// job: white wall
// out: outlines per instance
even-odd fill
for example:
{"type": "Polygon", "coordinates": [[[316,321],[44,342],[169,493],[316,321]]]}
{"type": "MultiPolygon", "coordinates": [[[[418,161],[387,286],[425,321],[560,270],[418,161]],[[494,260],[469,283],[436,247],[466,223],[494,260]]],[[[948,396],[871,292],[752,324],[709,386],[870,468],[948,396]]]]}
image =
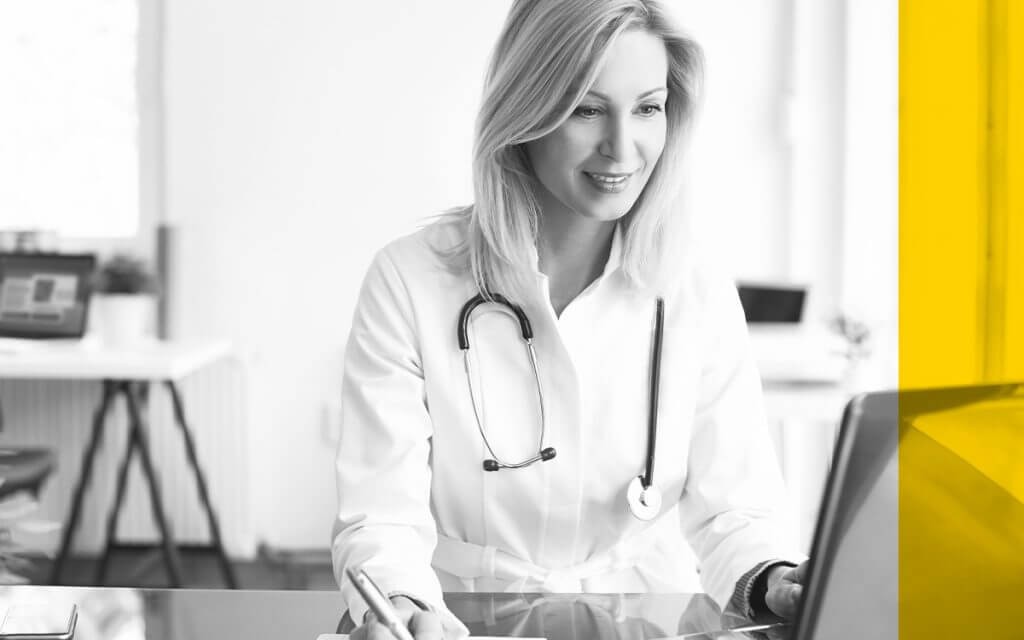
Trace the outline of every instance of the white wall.
{"type": "Polygon", "coordinates": [[[843,244],[839,267],[842,271],[842,308],[865,321],[875,328],[874,348],[879,386],[895,386],[897,382],[898,294],[898,122],[898,4],[893,0],[860,0],[847,6],[848,39],[846,65],[845,144],[842,234],[843,244]]]}
{"type": "Polygon", "coordinates": [[[757,0],[724,0],[712,3],[701,0],[686,0],[669,5],[675,8],[679,22],[702,47],[705,55],[704,91],[688,160],[685,204],[696,222],[695,231],[708,251],[719,255],[723,264],[739,277],[758,279],[787,279],[788,236],[785,215],[790,201],[790,154],[785,108],[790,85],[789,52],[791,34],[789,2],[765,2],[757,0]]]}
{"type": "Polygon", "coordinates": [[[420,219],[471,199],[469,172],[472,126],[488,53],[509,3],[460,0],[446,2],[345,3],[323,0],[296,2],[175,0],[166,4],[167,213],[180,232],[173,327],[176,336],[230,336],[250,359],[248,445],[253,537],[281,546],[326,547],[336,497],[332,472],[334,445],[325,416],[336,410],[343,348],[358,287],[374,251],[394,237],[412,230],[420,219]]]}
{"type": "Polygon", "coordinates": [[[842,286],[838,257],[841,241],[844,126],[845,0],[726,0],[712,3],[696,0],[676,4],[681,18],[704,47],[707,59],[707,82],[704,108],[694,137],[690,171],[689,203],[700,222],[698,233],[736,277],[746,280],[800,283],[811,287],[806,318],[819,323],[836,309],[842,286]]]}
{"type": "Polygon", "coordinates": [[[844,128],[845,108],[846,0],[793,0],[792,92],[789,119],[789,128],[793,152],[792,195],[788,216],[789,278],[811,285],[806,312],[808,320],[824,323],[837,311],[843,285],[838,260],[842,247],[844,128]]]}

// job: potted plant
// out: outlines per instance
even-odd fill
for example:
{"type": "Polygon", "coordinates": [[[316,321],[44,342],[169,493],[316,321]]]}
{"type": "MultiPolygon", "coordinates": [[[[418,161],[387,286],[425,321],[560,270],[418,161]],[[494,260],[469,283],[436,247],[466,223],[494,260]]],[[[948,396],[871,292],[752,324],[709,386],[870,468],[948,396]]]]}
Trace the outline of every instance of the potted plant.
{"type": "Polygon", "coordinates": [[[865,371],[865,362],[872,354],[872,331],[868,323],[851,314],[845,313],[838,313],[833,318],[831,324],[832,330],[845,340],[846,346],[844,354],[847,360],[846,385],[851,389],[857,392],[865,390],[870,387],[869,372],[865,371]]]}
{"type": "Polygon", "coordinates": [[[116,254],[101,263],[95,275],[94,290],[98,295],[95,301],[96,313],[94,317],[98,324],[98,333],[104,343],[116,345],[134,344],[152,339],[156,297],[158,290],[156,278],[142,259],[126,254],[116,254]]]}

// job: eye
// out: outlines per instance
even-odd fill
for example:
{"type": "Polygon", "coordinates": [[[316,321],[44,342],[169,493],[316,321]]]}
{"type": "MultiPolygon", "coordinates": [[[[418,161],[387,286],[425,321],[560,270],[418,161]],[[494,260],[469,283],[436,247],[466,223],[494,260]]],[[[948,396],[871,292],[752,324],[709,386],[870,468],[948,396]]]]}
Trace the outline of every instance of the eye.
{"type": "Polygon", "coordinates": [[[638,109],[639,113],[645,116],[652,116],[664,110],[663,106],[658,103],[646,103],[639,106],[638,109]]]}
{"type": "Polygon", "coordinates": [[[601,112],[600,108],[592,106],[579,105],[573,112],[573,115],[582,118],[588,119],[597,117],[601,112]]]}

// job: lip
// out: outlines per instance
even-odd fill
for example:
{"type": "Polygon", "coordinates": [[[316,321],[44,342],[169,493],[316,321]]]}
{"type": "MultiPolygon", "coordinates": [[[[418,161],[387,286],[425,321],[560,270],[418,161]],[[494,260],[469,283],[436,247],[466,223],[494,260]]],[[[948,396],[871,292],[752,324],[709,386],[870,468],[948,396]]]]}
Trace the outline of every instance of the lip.
{"type": "Polygon", "coordinates": [[[625,177],[628,177],[636,173],[636,171],[626,172],[610,172],[592,171],[584,170],[583,172],[591,176],[604,177],[613,179],[625,177]]]}
{"type": "Polygon", "coordinates": [[[620,173],[622,172],[605,172],[587,171],[581,171],[587,179],[588,184],[597,191],[604,194],[615,194],[623,192],[627,187],[636,172],[620,173]]]}

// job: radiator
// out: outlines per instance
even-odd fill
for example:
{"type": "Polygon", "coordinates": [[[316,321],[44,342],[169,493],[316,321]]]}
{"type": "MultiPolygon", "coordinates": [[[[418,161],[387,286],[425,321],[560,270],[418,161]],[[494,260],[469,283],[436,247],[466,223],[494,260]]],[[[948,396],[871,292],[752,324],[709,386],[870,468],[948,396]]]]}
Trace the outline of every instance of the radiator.
{"type": "MultiPolygon", "coordinates": [[[[229,360],[210,366],[177,384],[227,552],[236,557],[250,553],[249,533],[245,371],[237,361],[229,360]]],[[[57,452],[57,468],[40,495],[40,509],[31,517],[62,522],[67,518],[83,456],[90,437],[93,415],[101,394],[99,381],[0,380],[0,398],[4,420],[0,445],[45,446],[57,452]]],[[[176,543],[203,544],[211,538],[179,429],[174,425],[171,398],[162,384],[152,384],[148,409],[150,444],[161,493],[176,543]]],[[[93,555],[102,549],[108,511],[113,505],[117,471],[123,458],[127,435],[125,403],[120,396],[112,405],[86,494],[73,545],[74,554],[93,555]]],[[[119,542],[152,543],[159,539],[138,453],[134,454],[117,533],[119,542]]],[[[53,551],[59,543],[58,535],[39,544],[53,551]]]]}

